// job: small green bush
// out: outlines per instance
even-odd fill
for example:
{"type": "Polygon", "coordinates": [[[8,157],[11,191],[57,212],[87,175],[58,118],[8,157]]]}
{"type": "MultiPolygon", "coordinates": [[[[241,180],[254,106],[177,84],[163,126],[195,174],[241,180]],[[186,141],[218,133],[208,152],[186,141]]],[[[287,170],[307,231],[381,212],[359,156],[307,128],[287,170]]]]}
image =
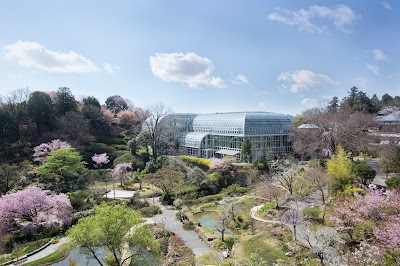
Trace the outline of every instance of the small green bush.
{"type": "Polygon", "coordinates": [[[232,248],[235,242],[236,242],[236,238],[232,237],[227,237],[224,239],[225,244],[228,249],[229,252],[233,251],[232,250],[232,248]]]}
{"type": "Polygon", "coordinates": [[[320,215],[321,215],[321,210],[317,207],[310,207],[312,208],[304,207],[302,211],[304,216],[306,216],[315,220],[319,219],[320,215]]]}
{"type": "Polygon", "coordinates": [[[151,217],[158,214],[161,214],[162,212],[160,208],[161,207],[155,206],[150,206],[146,207],[139,209],[139,212],[145,217],[151,217]]]}
{"type": "Polygon", "coordinates": [[[268,210],[272,209],[276,209],[277,206],[275,202],[272,202],[265,204],[260,208],[258,212],[259,214],[263,214],[267,212],[268,210]]]}
{"type": "Polygon", "coordinates": [[[395,176],[388,178],[385,182],[389,189],[399,189],[400,187],[400,175],[396,175],[398,176],[395,176]]]}
{"type": "Polygon", "coordinates": [[[117,144],[115,144],[111,146],[118,150],[119,150],[129,151],[129,149],[127,145],[117,144]]]}
{"type": "Polygon", "coordinates": [[[117,158],[113,161],[113,165],[115,166],[120,163],[132,163],[132,169],[134,170],[138,169],[143,170],[144,168],[143,161],[137,156],[132,155],[130,152],[125,152],[125,153],[117,158]]]}
{"type": "Polygon", "coordinates": [[[223,199],[224,194],[214,194],[216,195],[211,195],[203,197],[196,199],[191,200],[187,200],[187,203],[189,203],[193,205],[200,204],[208,203],[210,202],[219,201],[223,199]]]}
{"type": "Polygon", "coordinates": [[[194,230],[196,226],[195,225],[192,221],[188,221],[183,224],[183,229],[185,230],[189,230],[187,231],[191,230],[194,230]]]}

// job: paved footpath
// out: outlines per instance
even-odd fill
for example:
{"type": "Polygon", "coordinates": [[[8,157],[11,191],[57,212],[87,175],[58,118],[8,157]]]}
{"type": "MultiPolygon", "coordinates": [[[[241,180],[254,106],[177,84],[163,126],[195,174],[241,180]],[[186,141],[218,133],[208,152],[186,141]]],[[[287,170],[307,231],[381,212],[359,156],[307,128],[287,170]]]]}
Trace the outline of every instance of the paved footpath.
{"type": "Polygon", "coordinates": [[[27,260],[22,261],[22,265],[27,263],[32,262],[45,257],[55,252],[59,247],[67,242],[67,237],[62,237],[64,238],[60,238],[58,242],[54,244],[49,245],[49,246],[37,253],[27,258],[27,260]]]}
{"type": "MultiPolygon", "coordinates": [[[[194,254],[196,258],[198,258],[205,254],[210,252],[214,253],[215,252],[202,241],[199,239],[197,234],[193,231],[188,231],[183,229],[183,225],[180,221],[176,219],[176,211],[174,210],[168,209],[159,202],[158,198],[154,198],[154,204],[153,202],[153,198],[149,198],[151,199],[147,199],[150,204],[155,205],[160,207],[163,213],[147,219],[150,221],[158,223],[163,223],[166,229],[173,232],[180,237],[181,237],[184,242],[192,249],[194,254]]],[[[222,254],[217,254],[220,255],[222,258],[222,254]]]]}

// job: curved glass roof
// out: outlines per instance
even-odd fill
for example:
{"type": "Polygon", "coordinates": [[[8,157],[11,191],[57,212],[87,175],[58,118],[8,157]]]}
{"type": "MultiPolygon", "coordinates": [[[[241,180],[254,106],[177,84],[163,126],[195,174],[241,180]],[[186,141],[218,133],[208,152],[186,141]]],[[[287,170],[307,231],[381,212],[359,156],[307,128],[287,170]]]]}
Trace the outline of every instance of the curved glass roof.
{"type": "Polygon", "coordinates": [[[204,138],[205,137],[209,134],[208,133],[200,132],[191,132],[181,136],[179,140],[181,145],[184,145],[185,147],[200,148],[201,143],[204,138]]]}
{"type": "Polygon", "coordinates": [[[267,112],[234,112],[230,113],[220,113],[199,115],[194,118],[193,125],[194,132],[206,132],[214,134],[241,135],[239,136],[250,135],[281,134],[288,132],[291,124],[291,120],[292,116],[282,114],[267,112]]]}

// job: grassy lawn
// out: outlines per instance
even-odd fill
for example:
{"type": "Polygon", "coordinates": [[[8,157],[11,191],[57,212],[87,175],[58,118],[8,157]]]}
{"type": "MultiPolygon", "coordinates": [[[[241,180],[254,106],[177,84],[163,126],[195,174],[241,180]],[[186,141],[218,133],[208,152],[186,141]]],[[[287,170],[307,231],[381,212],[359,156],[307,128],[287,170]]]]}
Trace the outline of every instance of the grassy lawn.
{"type": "Polygon", "coordinates": [[[32,266],[43,266],[50,265],[54,263],[62,260],[66,258],[70,252],[74,247],[75,246],[71,243],[66,243],[58,248],[57,251],[41,259],[23,265],[32,266]]]}
{"type": "Polygon", "coordinates": [[[243,237],[237,244],[236,243],[234,257],[242,260],[241,262],[247,265],[248,261],[252,254],[255,254],[264,260],[270,263],[274,263],[279,259],[289,262],[293,259],[284,255],[288,251],[285,250],[282,239],[273,236],[268,232],[262,232],[256,235],[243,237]]]}
{"type": "Polygon", "coordinates": [[[51,238],[47,238],[43,239],[31,242],[20,244],[17,245],[14,249],[10,256],[0,259],[0,263],[3,263],[9,261],[27,254],[39,248],[49,241],[50,239],[51,238]]]}

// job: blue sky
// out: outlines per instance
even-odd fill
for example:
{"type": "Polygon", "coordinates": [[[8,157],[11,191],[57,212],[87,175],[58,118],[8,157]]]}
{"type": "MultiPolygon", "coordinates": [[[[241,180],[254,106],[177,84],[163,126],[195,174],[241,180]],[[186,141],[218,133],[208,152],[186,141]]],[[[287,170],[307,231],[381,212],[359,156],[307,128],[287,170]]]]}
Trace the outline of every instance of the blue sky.
{"type": "Polygon", "coordinates": [[[143,107],[160,102],[172,107],[173,111],[202,113],[232,111],[269,111],[295,115],[310,107],[323,106],[334,96],[343,98],[353,85],[371,96],[375,93],[380,97],[386,92],[392,95],[400,95],[400,31],[400,2],[396,1],[238,1],[74,1],[14,1],[3,2],[0,11],[0,94],[5,95],[13,90],[27,87],[31,90],[53,91],[64,86],[69,87],[75,95],[86,96],[93,95],[103,102],[109,96],[117,94],[129,99],[137,106],[143,107]]]}

